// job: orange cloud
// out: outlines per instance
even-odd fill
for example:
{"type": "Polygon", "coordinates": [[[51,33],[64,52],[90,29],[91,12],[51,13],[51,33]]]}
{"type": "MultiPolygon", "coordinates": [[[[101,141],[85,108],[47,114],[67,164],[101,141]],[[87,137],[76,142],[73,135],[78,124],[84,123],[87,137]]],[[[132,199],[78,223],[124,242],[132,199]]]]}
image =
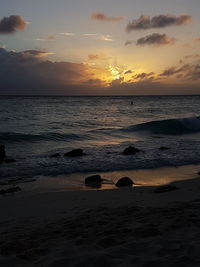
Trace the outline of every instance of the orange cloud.
{"type": "Polygon", "coordinates": [[[107,22],[118,22],[124,19],[124,17],[122,16],[110,16],[106,15],[103,13],[92,13],[91,17],[92,19],[93,20],[107,22]]]}

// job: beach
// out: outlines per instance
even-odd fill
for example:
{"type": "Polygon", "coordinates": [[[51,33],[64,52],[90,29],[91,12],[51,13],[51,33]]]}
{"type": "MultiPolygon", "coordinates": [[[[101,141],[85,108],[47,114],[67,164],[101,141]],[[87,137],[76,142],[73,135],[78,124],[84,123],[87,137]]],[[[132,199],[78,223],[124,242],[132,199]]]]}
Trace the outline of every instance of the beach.
{"type": "Polygon", "coordinates": [[[130,106],[130,97],[8,97],[0,98],[0,119],[3,123],[0,133],[1,149],[0,180],[0,267],[61,267],[140,266],[145,267],[168,266],[200,266],[199,243],[200,199],[199,195],[200,187],[200,116],[199,97],[187,96],[135,97],[131,97],[134,104],[130,106]],[[117,188],[122,177],[128,177],[129,188],[117,188]],[[98,179],[98,183],[86,184],[86,178],[98,179]]]}
{"type": "Polygon", "coordinates": [[[1,213],[0,220],[1,243],[0,248],[0,266],[7,266],[88,266],[194,266],[198,266],[200,262],[199,249],[200,244],[199,240],[200,200],[199,194],[200,186],[200,180],[197,172],[195,178],[189,180],[177,181],[171,184],[176,190],[159,193],[155,193],[156,186],[135,186],[131,188],[126,188],[102,190],[94,190],[34,192],[25,194],[21,192],[1,197],[0,206],[1,213]]]}

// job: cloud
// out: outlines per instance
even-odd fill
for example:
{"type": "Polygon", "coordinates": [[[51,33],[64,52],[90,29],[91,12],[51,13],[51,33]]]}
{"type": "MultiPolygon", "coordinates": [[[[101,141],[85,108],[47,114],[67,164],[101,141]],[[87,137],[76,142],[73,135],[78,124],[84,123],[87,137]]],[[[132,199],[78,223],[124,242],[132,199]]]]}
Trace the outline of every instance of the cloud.
{"type": "MultiPolygon", "coordinates": [[[[141,81],[126,83],[126,82],[119,84],[111,84],[113,85],[109,87],[111,88],[106,88],[106,92],[109,92],[109,95],[128,95],[126,96],[135,95],[176,95],[178,94],[183,95],[199,94],[200,92],[200,85],[196,84],[188,86],[188,84],[184,83],[177,83],[167,84],[156,81],[148,80],[141,81]]],[[[104,93],[105,95],[105,90],[104,93]]]]}
{"type": "Polygon", "coordinates": [[[56,37],[52,35],[48,36],[47,39],[48,41],[52,41],[56,40],[56,37]]]}
{"type": "Polygon", "coordinates": [[[184,56],[184,59],[189,59],[194,58],[195,59],[200,57],[200,54],[192,54],[184,56]]]}
{"type": "Polygon", "coordinates": [[[167,69],[162,72],[159,76],[162,77],[166,77],[166,78],[177,75],[176,78],[181,79],[182,79],[183,82],[188,81],[192,82],[199,81],[200,79],[200,64],[198,63],[192,62],[194,63],[186,64],[180,67],[176,67],[174,66],[167,69]]]}
{"type": "Polygon", "coordinates": [[[141,80],[152,79],[150,80],[154,79],[154,74],[156,73],[152,72],[148,73],[142,72],[144,73],[140,73],[133,76],[134,79],[139,80],[141,80]]]}
{"type": "Polygon", "coordinates": [[[196,94],[200,93],[200,88],[199,84],[200,76],[200,64],[191,64],[175,67],[169,71],[163,71],[163,76],[160,76],[159,82],[156,77],[158,76],[152,72],[146,73],[139,73],[133,76],[133,80],[126,81],[125,77],[125,73],[130,74],[130,70],[123,71],[123,76],[108,84],[107,78],[110,77],[110,71],[103,67],[91,66],[82,63],[60,62],[53,62],[46,57],[52,53],[36,50],[29,50],[18,52],[12,51],[8,51],[4,48],[0,48],[0,94],[13,95],[21,94],[26,95],[101,95],[113,95],[117,94],[121,95],[142,94],[175,94],[180,93],[189,94],[193,93],[196,94]],[[172,80],[176,77],[171,75],[178,75],[180,80],[180,84],[171,83],[170,85],[163,82],[164,78],[172,76],[172,80]]]}
{"type": "Polygon", "coordinates": [[[191,22],[192,21],[192,17],[187,14],[181,14],[180,16],[176,16],[170,15],[166,14],[168,15],[160,15],[152,17],[143,15],[138,19],[130,21],[126,27],[127,32],[129,32],[135,30],[145,30],[155,28],[163,28],[169,26],[178,26],[186,24],[191,22]]]}
{"type": "Polygon", "coordinates": [[[62,32],[64,33],[59,33],[60,35],[67,36],[74,36],[75,34],[76,33],[68,32],[62,32]]]}
{"type": "Polygon", "coordinates": [[[187,64],[186,65],[182,65],[184,66],[178,68],[174,67],[172,67],[168,68],[161,73],[160,76],[163,76],[168,77],[179,73],[184,72],[188,70],[190,66],[187,64]]]}
{"type": "Polygon", "coordinates": [[[196,38],[193,40],[196,42],[200,42],[200,37],[196,38]]]}
{"type": "Polygon", "coordinates": [[[127,40],[124,45],[127,46],[133,44],[133,41],[127,40]]]}
{"type": "Polygon", "coordinates": [[[128,70],[124,72],[125,75],[130,74],[134,73],[133,72],[132,70],[128,70]]]}
{"type": "Polygon", "coordinates": [[[122,16],[109,16],[103,13],[92,13],[91,15],[91,19],[93,20],[105,22],[118,22],[124,19],[124,17],[122,16]]]}
{"type": "Polygon", "coordinates": [[[76,94],[77,93],[81,94],[81,89],[85,86],[87,89],[89,85],[84,85],[84,82],[90,79],[97,79],[93,73],[93,69],[90,67],[81,63],[61,62],[52,62],[45,57],[52,53],[43,51],[33,50],[29,50],[20,52],[8,51],[6,49],[0,48],[0,94],[55,94],[57,93],[64,94],[70,91],[72,95],[74,89],[76,94]]]}
{"type": "Polygon", "coordinates": [[[192,46],[192,44],[190,43],[184,43],[183,42],[182,47],[187,48],[191,48],[192,46]]]}
{"type": "Polygon", "coordinates": [[[104,41],[113,41],[112,36],[110,35],[101,35],[101,37],[100,35],[98,39],[104,41]]]}
{"type": "Polygon", "coordinates": [[[96,61],[99,60],[105,60],[110,59],[103,54],[89,54],[88,56],[88,60],[96,61]]]}
{"type": "Polygon", "coordinates": [[[23,17],[22,16],[12,15],[13,16],[5,17],[0,20],[0,34],[10,34],[14,33],[18,31],[22,31],[25,30],[27,23],[23,17]]]}
{"type": "Polygon", "coordinates": [[[83,36],[88,37],[97,36],[97,34],[95,33],[86,33],[84,34],[83,35],[83,36]]]}
{"type": "Polygon", "coordinates": [[[176,42],[175,38],[168,37],[166,34],[153,33],[153,34],[148,35],[137,40],[137,45],[140,46],[148,45],[159,46],[168,45],[172,45],[176,42]]]}
{"type": "Polygon", "coordinates": [[[84,84],[89,86],[96,87],[104,87],[106,85],[105,82],[100,79],[90,79],[86,81],[85,80],[84,84]]]}
{"type": "Polygon", "coordinates": [[[33,40],[40,41],[46,41],[46,39],[42,38],[37,38],[33,40]]]}
{"type": "Polygon", "coordinates": [[[196,64],[191,66],[190,67],[189,65],[188,70],[185,76],[186,80],[195,81],[199,81],[200,79],[200,64],[196,64]]]}

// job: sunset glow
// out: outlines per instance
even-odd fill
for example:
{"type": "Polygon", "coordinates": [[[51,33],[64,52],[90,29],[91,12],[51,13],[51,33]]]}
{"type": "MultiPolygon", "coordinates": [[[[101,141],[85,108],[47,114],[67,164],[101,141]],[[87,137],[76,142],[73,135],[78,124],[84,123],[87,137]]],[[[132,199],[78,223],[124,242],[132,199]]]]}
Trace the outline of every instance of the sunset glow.
{"type": "MultiPolygon", "coordinates": [[[[3,63],[0,79],[1,94],[12,94],[13,89],[7,76],[16,81],[20,89],[20,93],[25,92],[30,82],[30,93],[34,94],[34,87],[42,88],[43,94],[50,93],[48,88],[52,86],[51,93],[56,94],[82,94],[84,87],[84,93],[89,95],[103,92],[109,94],[117,93],[144,94],[200,94],[200,67],[199,28],[200,24],[199,15],[196,10],[200,9],[200,3],[194,2],[190,3],[184,0],[181,5],[175,5],[173,0],[161,3],[157,0],[153,0],[148,3],[144,0],[131,3],[127,0],[122,4],[119,0],[115,0],[115,7],[103,0],[100,8],[96,1],[86,0],[80,13],[79,4],[71,1],[58,1],[57,5],[52,2],[45,5],[46,0],[39,4],[32,1],[29,5],[23,0],[19,0],[16,8],[18,15],[10,15],[10,3],[5,3],[4,8],[0,12],[0,59],[3,63]],[[21,72],[25,77],[29,77],[26,82],[21,82],[21,72]],[[157,10],[152,11],[150,6],[160,6],[157,10]],[[33,10],[40,10],[40,12],[33,15],[33,10]],[[17,70],[16,76],[12,67],[17,70]],[[75,85],[76,89],[70,88],[75,85]],[[5,69],[10,71],[4,73],[5,69]]],[[[175,0],[178,4],[179,0],[175,0]]]]}

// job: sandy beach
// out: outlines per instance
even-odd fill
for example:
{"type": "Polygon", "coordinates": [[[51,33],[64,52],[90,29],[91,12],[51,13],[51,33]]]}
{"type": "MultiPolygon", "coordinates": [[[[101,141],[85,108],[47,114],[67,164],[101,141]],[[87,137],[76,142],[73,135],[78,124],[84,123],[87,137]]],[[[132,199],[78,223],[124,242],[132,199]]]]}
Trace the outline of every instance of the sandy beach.
{"type": "Polygon", "coordinates": [[[200,244],[199,238],[200,234],[199,224],[200,220],[200,180],[198,174],[194,179],[174,182],[173,184],[178,190],[160,193],[155,193],[156,186],[143,186],[113,190],[70,191],[66,192],[46,192],[27,194],[22,193],[1,197],[0,202],[0,233],[1,237],[0,250],[0,266],[18,266],[22,267],[43,266],[57,267],[68,266],[174,266],[199,266],[200,262],[199,250],[200,244]]]}

